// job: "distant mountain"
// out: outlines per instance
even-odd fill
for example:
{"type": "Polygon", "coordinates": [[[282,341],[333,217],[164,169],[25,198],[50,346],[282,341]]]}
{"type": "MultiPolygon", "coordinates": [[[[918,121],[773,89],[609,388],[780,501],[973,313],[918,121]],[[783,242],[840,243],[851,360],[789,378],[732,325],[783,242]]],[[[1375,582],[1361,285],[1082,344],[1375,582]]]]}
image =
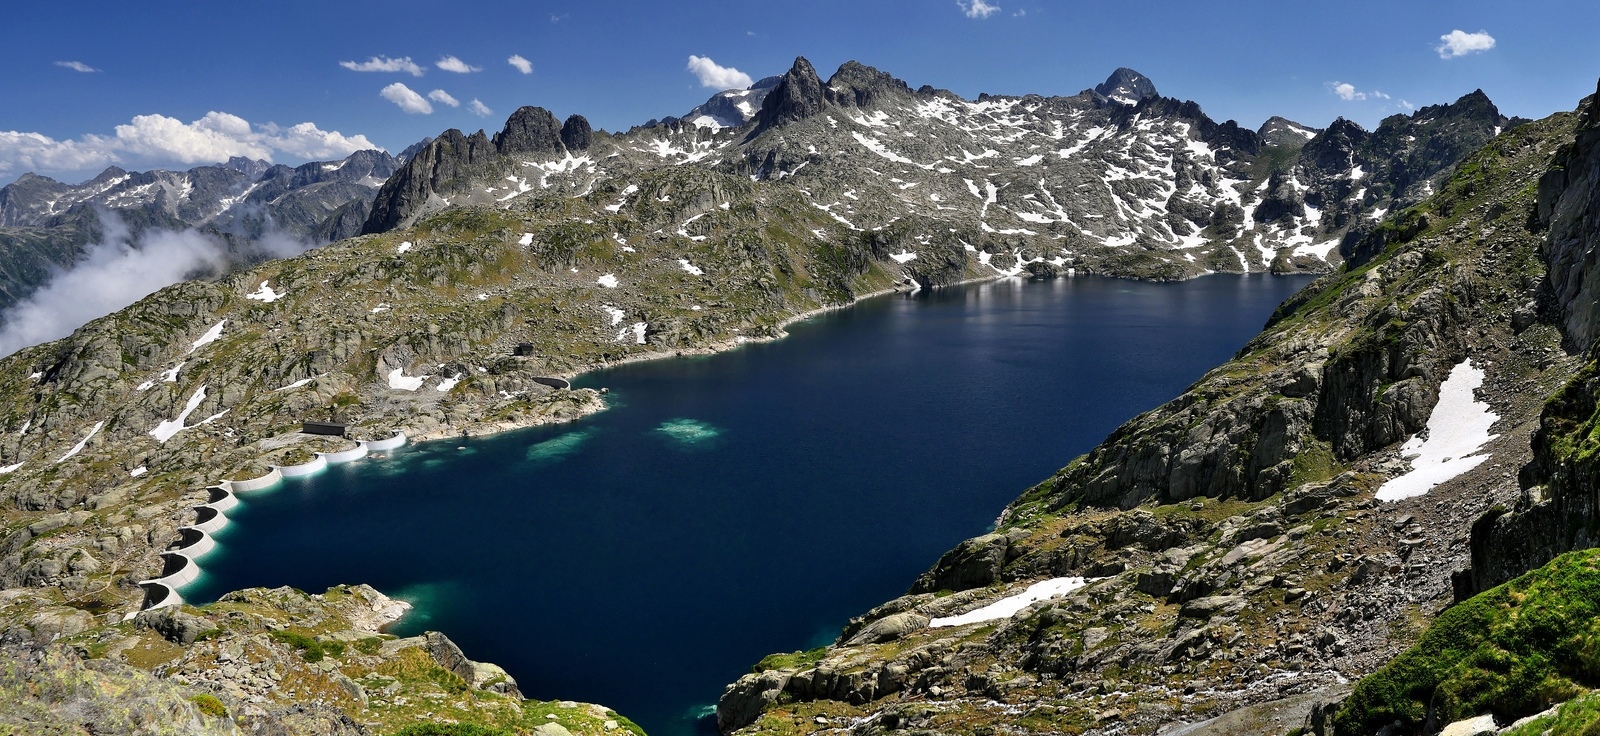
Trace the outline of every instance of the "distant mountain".
{"type": "Polygon", "coordinates": [[[1140,73],[1128,68],[1117,68],[1105,82],[1095,87],[1096,93],[1110,100],[1127,105],[1136,105],[1142,100],[1159,96],[1152,81],[1140,73]]]}
{"type": "MultiPolygon", "coordinates": [[[[966,247],[1000,256],[983,262],[997,269],[1076,270],[1169,280],[1217,271],[1322,271],[1354,253],[1355,244],[1392,212],[1427,195],[1457,160],[1511,124],[1480,92],[1406,116],[1392,116],[1374,133],[1341,119],[1324,131],[1275,116],[1256,131],[1208,118],[1197,103],[1162,97],[1148,76],[1120,68],[1094,88],[1071,97],[982,95],[974,102],[926,85],[916,90],[889,74],[855,62],[845,63],[825,82],[803,58],[789,72],[746,89],[719,93],[687,115],[613,135],[601,133],[579,148],[562,142],[554,115],[537,107],[520,110],[495,139],[448,130],[421,152],[380,193],[364,230],[369,233],[407,226],[421,216],[462,205],[511,207],[531,193],[579,195],[603,186],[625,187],[660,169],[696,168],[743,176],[800,193],[847,231],[894,230],[904,253],[956,231],[966,247]],[[535,118],[543,132],[510,154],[500,142],[535,118]]],[[[925,262],[907,260],[902,268],[909,278],[938,280],[925,262]]]]}
{"type": "Polygon", "coordinates": [[[246,258],[252,243],[269,232],[322,244],[358,234],[377,190],[400,163],[384,151],[364,150],[338,161],[312,162],[294,168],[236,156],[224,163],[179,171],[130,172],[114,166],[88,181],[74,185],[29,173],[0,189],[0,310],[11,305],[48,279],[51,269],[69,266],[103,233],[96,211],[115,212],[136,233],[151,228],[181,229],[195,227],[224,237],[246,258]]]}
{"type": "Polygon", "coordinates": [[[760,80],[746,89],[732,89],[720,92],[682,116],[649,121],[640,127],[648,128],[683,122],[699,127],[720,128],[737,128],[748,122],[761,108],[767,93],[782,80],[782,76],[772,76],[760,80]]]}

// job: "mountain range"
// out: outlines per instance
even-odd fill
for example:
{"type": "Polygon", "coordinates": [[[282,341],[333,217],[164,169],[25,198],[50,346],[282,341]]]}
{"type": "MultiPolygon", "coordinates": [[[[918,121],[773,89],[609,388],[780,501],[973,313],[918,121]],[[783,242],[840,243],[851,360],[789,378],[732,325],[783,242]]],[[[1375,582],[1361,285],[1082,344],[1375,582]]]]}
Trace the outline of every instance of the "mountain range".
{"type": "Polygon", "coordinates": [[[1427,197],[1459,159],[1513,124],[1480,92],[1408,115],[1391,116],[1372,132],[1341,118],[1322,131],[1275,117],[1255,131],[1209,119],[1195,103],[1160,97],[1151,79],[1121,68],[1103,84],[1072,97],[982,96],[975,103],[927,86],[916,90],[885,73],[851,61],[825,81],[801,58],[788,73],[745,90],[721,93],[683,117],[617,134],[597,132],[569,140],[565,126],[590,127],[579,115],[561,124],[540,108],[519,109],[491,144],[487,135],[447,131],[414,158],[381,190],[364,232],[381,233],[447,207],[507,202],[529,192],[583,194],[606,182],[635,183],[659,170],[696,169],[742,177],[801,195],[846,231],[891,233],[902,246],[909,278],[938,284],[937,269],[923,268],[970,245],[989,253],[997,271],[1064,270],[1158,279],[1180,279],[1211,272],[1324,271],[1337,264],[1391,213],[1427,197]],[[761,108],[730,109],[729,101],[760,97],[761,108]]]}
{"type": "Polygon", "coordinates": [[[74,185],[27,173],[0,189],[0,310],[10,306],[47,282],[53,273],[72,267],[105,232],[102,213],[117,216],[135,236],[148,229],[181,230],[195,228],[227,241],[239,266],[268,256],[256,246],[263,237],[271,236],[318,245],[358,234],[377,190],[396,169],[401,161],[379,150],[364,150],[338,161],[310,162],[294,168],[236,156],[223,164],[196,167],[185,171],[131,172],[112,166],[90,180],[74,185]]]}

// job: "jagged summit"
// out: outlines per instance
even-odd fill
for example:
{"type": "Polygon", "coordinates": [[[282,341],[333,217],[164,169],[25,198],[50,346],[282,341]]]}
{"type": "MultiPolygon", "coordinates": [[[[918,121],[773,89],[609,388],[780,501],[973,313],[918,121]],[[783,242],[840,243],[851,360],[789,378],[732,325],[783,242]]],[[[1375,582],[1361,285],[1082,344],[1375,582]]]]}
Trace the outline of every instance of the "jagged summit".
{"type": "Polygon", "coordinates": [[[769,128],[804,119],[822,110],[826,103],[822,82],[811,63],[805,57],[797,57],[792,67],[766,96],[761,108],[755,117],[756,127],[751,134],[751,138],[769,128]]]}
{"type": "Polygon", "coordinates": [[[377,233],[408,224],[431,203],[438,201],[448,207],[448,200],[439,199],[439,194],[465,188],[470,181],[498,178],[500,170],[514,162],[530,158],[578,154],[589,148],[593,140],[593,129],[585,117],[574,114],[562,123],[546,108],[523,105],[508,118],[503,129],[490,139],[482,129],[469,136],[456,129],[448,130],[416,151],[380,189],[362,228],[362,233],[377,233]]]}
{"type": "Polygon", "coordinates": [[[829,100],[842,106],[864,107],[892,96],[910,96],[912,92],[909,86],[903,81],[877,69],[852,60],[844,63],[827,82],[826,94],[829,100]]]}
{"type": "Polygon", "coordinates": [[[1316,136],[1321,130],[1278,116],[1271,116],[1256,131],[1264,146],[1300,146],[1316,136]]]}
{"type": "Polygon", "coordinates": [[[1144,99],[1159,96],[1154,84],[1147,77],[1132,69],[1124,67],[1115,70],[1105,82],[1095,87],[1094,91],[1101,96],[1126,105],[1135,105],[1144,99]]]}

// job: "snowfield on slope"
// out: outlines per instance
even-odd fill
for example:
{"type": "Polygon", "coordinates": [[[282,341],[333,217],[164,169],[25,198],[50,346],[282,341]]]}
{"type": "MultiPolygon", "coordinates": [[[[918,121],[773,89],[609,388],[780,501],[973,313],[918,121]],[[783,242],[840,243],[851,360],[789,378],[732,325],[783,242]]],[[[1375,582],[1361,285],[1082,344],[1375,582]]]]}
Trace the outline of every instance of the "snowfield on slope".
{"type": "Polygon", "coordinates": [[[1477,454],[1483,446],[1499,436],[1488,431],[1499,418],[1487,404],[1477,400],[1474,391],[1483,385],[1484,371],[1472,365],[1470,358],[1456,366],[1441,386],[1439,399],[1427,422],[1425,440],[1421,434],[1412,437],[1401,448],[1402,456],[1411,460],[1412,470],[1385,483],[1376,494],[1377,500],[1390,502],[1426,494],[1434,487],[1473,469],[1492,456],[1488,454],[1477,454]]]}
{"type": "Polygon", "coordinates": [[[1033,584],[1021,593],[1006,597],[969,612],[949,617],[932,618],[929,627],[958,626],[1010,618],[1031,604],[1044,600],[1055,598],[1080,589],[1097,580],[1083,577],[1064,577],[1046,580],[1033,584]]]}

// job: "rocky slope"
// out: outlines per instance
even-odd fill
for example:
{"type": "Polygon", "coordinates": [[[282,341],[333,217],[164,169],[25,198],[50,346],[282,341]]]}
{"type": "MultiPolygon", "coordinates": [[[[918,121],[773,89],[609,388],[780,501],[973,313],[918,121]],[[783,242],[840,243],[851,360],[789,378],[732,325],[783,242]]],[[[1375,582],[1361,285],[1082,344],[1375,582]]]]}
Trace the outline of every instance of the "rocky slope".
{"type": "MultiPolygon", "coordinates": [[[[1562,246],[1595,221],[1588,157],[1594,113],[1562,114],[1505,131],[1463,161],[1433,194],[1353,243],[1347,263],[1286,303],[1259,337],[1172,402],[1135,419],[1003,510],[995,529],[948,552],[902,596],[852,620],[830,648],[768,657],[725,691],[717,718],[724,733],[909,731],[976,734],[1046,732],[1149,733],[1187,723],[1186,733],[1285,733],[1305,725],[1323,733],[1353,681],[1371,673],[1415,642],[1428,621],[1486,574],[1514,575],[1551,557],[1527,553],[1489,573],[1480,560],[1547,538],[1545,528],[1511,527],[1492,541],[1480,541],[1506,505],[1530,506],[1525,486],[1553,432],[1547,401],[1591,422],[1595,400],[1572,398],[1592,385],[1584,358],[1561,349],[1581,338],[1587,302],[1563,303],[1551,296],[1573,282],[1560,263],[1576,256],[1562,246]],[[1496,415],[1481,463],[1416,497],[1378,500],[1386,483],[1411,469],[1400,444],[1427,429],[1445,379],[1467,364],[1485,372],[1475,396],[1496,415]],[[981,612],[1038,584],[1066,592],[986,618],[981,612]]],[[[1338,122],[1306,144],[1301,163],[1353,161],[1351,152],[1385,145],[1338,122]]],[[[1578,479],[1568,507],[1592,508],[1592,487],[1578,479]]],[[[1435,108],[1418,115],[1448,128],[1451,111],[1435,108]]],[[[1410,169],[1397,160],[1386,181],[1410,169]]]]}
{"type": "Polygon", "coordinates": [[[1563,552],[1600,545],[1600,509],[1594,490],[1600,487],[1596,451],[1600,438],[1600,385],[1595,380],[1600,374],[1596,335],[1600,324],[1600,299],[1595,298],[1600,276],[1594,245],[1600,232],[1600,109],[1592,104],[1573,141],[1556,154],[1554,166],[1539,183],[1534,224],[1547,230],[1544,258],[1550,273],[1549,286],[1529,308],[1547,314],[1563,326],[1569,349],[1584,355],[1587,365],[1545,405],[1534,441],[1534,460],[1519,473],[1522,492],[1509,509],[1498,508],[1474,525],[1472,569],[1463,581],[1467,592],[1485,590],[1540,565],[1563,552]]]}
{"type": "MultiPolygon", "coordinates": [[[[495,665],[469,661],[455,644],[438,632],[402,639],[380,631],[410,607],[364,586],[334,588],[318,596],[290,589],[238,591],[204,610],[171,608],[147,611],[116,625],[95,627],[91,614],[71,606],[30,611],[33,641],[18,641],[16,621],[3,645],[6,655],[0,674],[0,693],[9,705],[0,709],[0,727],[31,733],[265,734],[385,734],[410,724],[467,722],[537,732],[544,736],[643,732],[625,718],[599,707],[571,703],[524,701],[513,678],[495,665]]],[[[0,618],[11,620],[27,608],[25,594],[7,596],[0,618]]]]}
{"type": "Polygon", "coordinates": [[[690,170],[745,177],[770,189],[790,191],[852,232],[905,232],[900,255],[910,276],[922,279],[923,246],[954,230],[965,243],[998,253],[997,269],[1065,270],[1174,280],[1209,272],[1325,270],[1354,254],[1355,243],[1392,213],[1427,196],[1458,160],[1510,125],[1481,92],[1407,116],[1392,116],[1372,133],[1342,119],[1323,132],[1274,117],[1257,132],[1209,119],[1195,103],[1160,97],[1150,79],[1121,68],[1102,85],[1072,97],[984,96],[974,102],[928,86],[913,90],[903,81],[853,61],[824,81],[804,58],[788,72],[744,92],[762,92],[760,107],[725,120],[716,110],[722,93],[690,119],[568,141],[564,128],[584,120],[574,115],[563,126],[546,110],[524,107],[496,137],[448,131],[411,161],[381,191],[365,232],[378,233],[454,205],[509,203],[532,192],[582,195],[607,182],[629,185],[663,170],[690,170]]]}
{"type": "Polygon", "coordinates": [[[263,259],[272,250],[251,247],[266,235],[320,244],[359,234],[377,189],[401,163],[383,151],[359,151],[340,161],[312,162],[295,168],[236,157],[226,163],[181,171],[130,172],[114,167],[81,184],[71,185],[28,173],[0,189],[0,310],[14,303],[48,280],[53,269],[69,267],[81,257],[86,246],[100,239],[106,230],[97,213],[106,212],[117,214],[135,235],[149,228],[175,229],[197,228],[228,239],[241,263],[263,259]]]}

